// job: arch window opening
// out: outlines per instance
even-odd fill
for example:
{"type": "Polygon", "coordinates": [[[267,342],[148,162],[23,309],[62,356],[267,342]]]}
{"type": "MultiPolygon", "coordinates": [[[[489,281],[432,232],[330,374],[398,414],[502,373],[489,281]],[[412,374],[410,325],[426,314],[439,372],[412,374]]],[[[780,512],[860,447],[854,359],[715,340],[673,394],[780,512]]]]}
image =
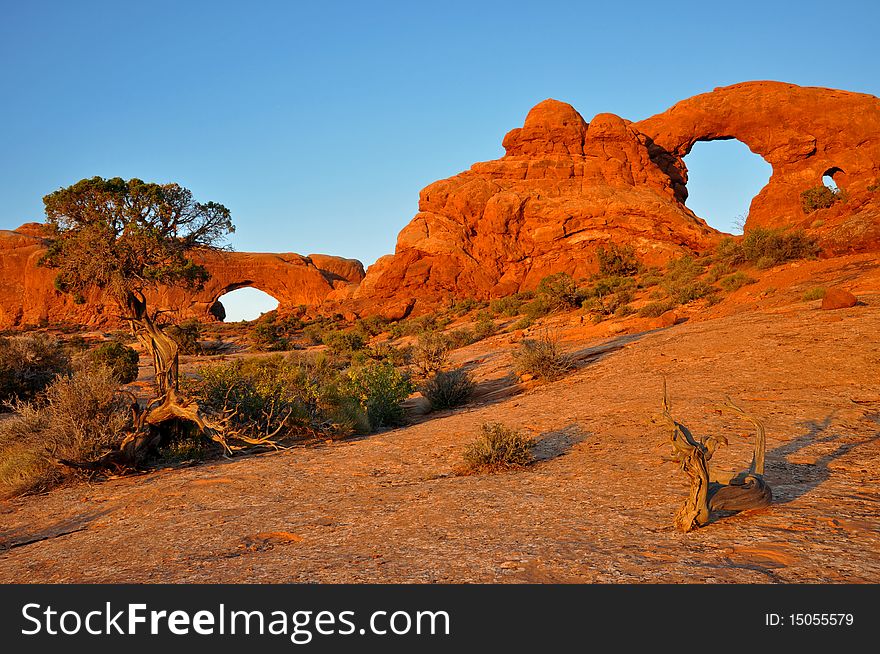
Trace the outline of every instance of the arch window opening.
{"type": "Polygon", "coordinates": [[[691,151],[684,159],[688,172],[688,196],[686,204],[695,214],[706,221],[711,227],[730,234],[742,234],[752,200],[768,182],[772,173],[772,166],[760,156],[754,153],[742,142],[732,138],[695,143],[691,151]]]}
{"type": "Polygon", "coordinates": [[[831,191],[836,194],[841,191],[841,181],[845,173],[841,168],[834,167],[827,170],[823,175],[822,180],[822,184],[831,191]]]}
{"type": "Polygon", "coordinates": [[[279,301],[264,291],[251,287],[242,287],[223,294],[218,300],[225,312],[224,323],[256,320],[265,313],[277,309],[279,305],[279,301]]]}

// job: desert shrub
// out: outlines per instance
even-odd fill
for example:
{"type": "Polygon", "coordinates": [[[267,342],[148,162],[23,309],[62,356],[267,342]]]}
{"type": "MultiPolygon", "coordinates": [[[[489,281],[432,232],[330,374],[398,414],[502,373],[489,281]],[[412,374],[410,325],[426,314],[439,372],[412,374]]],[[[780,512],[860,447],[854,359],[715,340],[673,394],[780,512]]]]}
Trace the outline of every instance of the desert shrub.
{"type": "Polygon", "coordinates": [[[333,354],[338,356],[349,357],[354,353],[364,349],[366,345],[364,338],[360,333],[353,331],[334,330],[325,334],[323,338],[323,342],[333,354]]]}
{"type": "Polygon", "coordinates": [[[728,261],[720,261],[713,264],[709,269],[704,278],[708,283],[715,283],[724,277],[729,275],[735,272],[735,266],[728,261]]]}
{"type": "Polygon", "coordinates": [[[512,325],[508,330],[524,330],[530,328],[534,323],[533,319],[528,316],[521,318],[512,325]]]}
{"type": "Polygon", "coordinates": [[[617,313],[623,307],[628,305],[635,298],[632,290],[628,288],[624,288],[616,292],[602,295],[592,294],[583,301],[582,307],[595,316],[608,316],[617,313]]]}
{"type": "Polygon", "coordinates": [[[368,359],[381,362],[387,362],[395,366],[403,366],[409,364],[412,358],[413,347],[397,347],[389,343],[378,343],[369,347],[364,351],[368,359]]]}
{"type": "Polygon", "coordinates": [[[390,326],[389,331],[392,338],[399,338],[407,336],[417,336],[423,332],[439,330],[448,325],[451,320],[446,316],[441,316],[437,314],[426,314],[421,316],[398,321],[390,326]]]}
{"type": "Polygon", "coordinates": [[[254,350],[262,352],[270,352],[287,350],[290,345],[289,341],[282,333],[278,325],[273,321],[268,321],[260,320],[253,327],[248,336],[250,343],[254,350]]]}
{"type": "Polygon", "coordinates": [[[458,301],[451,308],[452,313],[458,316],[463,316],[475,310],[481,309],[486,306],[486,302],[472,298],[465,298],[458,301]]]}
{"type": "Polygon", "coordinates": [[[707,282],[699,279],[705,270],[705,262],[700,261],[689,255],[680,258],[669,262],[664,279],[661,285],[671,299],[678,304],[686,304],[695,300],[707,297],[717,290],[707,282]]]}
{"type": "Polygon", "coordinates": [[[428,331],[419,335],[418,341],[413,350],[413,360],[418,369],[425,374],[430,374],[441,369],[447,364],[451,347],[450,341],[443,332],[435,331],[428,331]]]}
{"type": "Polygon", "coordinates": [[[176,341],[182,353],[187,354],[201,354],[201,349],[199,341],[201,334],[201,325],[197,319],[191,319],[178,324],[168,326],[164,328],[165,333],[176,341]]]}
{"type": "Polygon", "coordinates": [[[580,305],[582,297],[575,282],[571,276],[564,272],[560,272],[547,276],[540,281],[536,290],[536,294],[539,298],[543,298],[552,309],[574,308],[580,305]]]}
{"type": "Polygon", "coordinates": [[[620,246],[612,242],[607,249],[603,246],[597,247],[596,252],[598,263],[600,276],[619,276],[624,277],[637,275],[642,267],[635,253],[634,249],[630,246],[620,246]]]}
{"type": "Polygon", "coordinates": [[[473,329],[466,327],[461,327],[447,333],[446,335],[450,348],[453,349],[464,347],[477,341],[473,329]]]}
{"type": "Polygon", "coordinates": [[[806,235],[802,230],[786,231],[779,229],[755,228],[747,232],[739,241],[729,238],[722,240],[717,249],[714,258],[716,265],[726,265],[730,267],[737,267],[747,263],[754,265],[759,268],[768,268],[788,261],[815,257],[820,251],[816,238],[806,235]]]}
{"type": "Polygon", "coordinates": [[[685,304],[700,299],[707,298],[718,291],[710,284],[701,280],[696,280],[691,282],[669,283],[666,287],[667,292],[674,301],[679,304],[685,304]]]}
{"type": "Polygon", "coordinates": [[[433,410],[439,410],[457,407],[466,403],[473,392],[475,385],[469,372],[464,369],[457,369],[450,371],[437,371],[420,389],[421,393],[428,399],[433,410]]]}
{"type": "Polygon", "coordinates": [[[545,381],[552,381],[558,379],[573,367],[569,357],[560,352],[556,339],[544,333],[539,339],[524,339],[521,343],[519,349],[513,353],[516,371],[520,374],[528,374],[545,381]]]}
{"type": "Polygon", "coordinates": [[[523,305],[523,313],[529,320],[534,321],[549,314],[555,308],[546,297],[540,296],[542,297],[537,297],[523,305]]]}
{"type": "Polygon", "coordinates": [[[811,213],[817,210],[827,208],[838,202],[846,200],[845,193],[841,190],[835,190],[824,185],[820,185],[806,190],[801,193],[802,207],[805,214],[811,213]]]}
{"type": "Polygon", "coordinates": [[[388,321],[383,317],[379,315],[372,315],[359,320],[355,327],[355,331],[361,335],[365,341],[367,341],[385,331],[388,325],[388,321]]]}
{"type": "Polygon", "coordinates": [[[659,317],[664,313],[671,310],[676,307],[675,303],[667,300],[668,301],[657,301],[651,302],[641,307],[638,311],[638,315],[641,317],[659,317]]]}
{"type": "Polygon", "coordinates": [[[589,287],[582,292],[582,297],[586,298],[593,297],[602,297],[623,291],[630,290],[636,287],[635,281],[631,278],[619,276],[607,276],[599,278],[589,287]]]}
{"type": "Polygon", "coordinates": [[[493,335],[497,332],[497,325],[489,316],[481,316],[474,325],[473,333],[474,337],[474,342],[480,341],[493,335]]]}
{"type": "Polygon", "coordinates": [[[616,308],[613,315],[617,318],[625,317],[631,315],[635,313],[635,309],[629,304],[622,304],[616,308]]]}
{"type": "Polygon", "coordinates": [[[365,414],[370,427],[373,431],[386,427],[399,425],[403,422],[405,415],[402,403],[414,390],[414,386],[406,374],[386,362],[349,369],[342,383],[342,391],[357,402],[365,414]]]}
{"type": "Polygon", "coordinates": [[[184,392],[198,401],[201,409],[210,415],[219,417],[233,413],[229,427],[248,437],[255,438],[276,432],[279,439],[300,434],[304,430],[323,423],[326,417],[323,412],[324,386],[334,378],[336,373],[328,364],[313,371],[279,354],[216,364],[199,368],[197,379],[185,380],[184,392]]]}
{"type": "Polygon", "coordinates": [[[65,471],[51,462],[52,458],[86,463],[94,462],[120,441],[131,426],[132,404],[128,397],[119,393],[119,383],[110,369],[102,366],[78,366],[71,375],[57,376],[47,388],[40,402],[18,402],[15,406],[16,415],[0,422],[0,494],[11,495],[45,490],[62,480],[64,474],[74,474],[72,469],[65,471]]]}
{"type": "Polygon", "coordinates": [[[138,376],[138,366],[139,356],[136,350],[116,341],[109,341],[102,344],[88,354],[87,358],[95,364],[109,368],[121,384],[127,384],[136,380],[138,376]]]}
{"type": "Polygon", "coordinates": [[[638,288],[650,288],[659,285],[662,281],[662,274],[656,268],[652,268],[641,275],[637,281],[638,288]]]}
{"type": "Polygon", "coordinates": [[[714,254],[713,259],[715,263],[713,267],[721,267],[725,270],[731,270],[746,263],[747,260],[740,240],[730,237],[725,237],[719,243],[714,254]]]}
{"type": "Polygon", "coordinates": [[[811,301],[821,299],[825,297],[827,291],[826,288],[820,286],[811,288],[804,292],[802,296],[802,301],[811,301]]]}
{"type": "Polygon", "coordinates": [[[62,343],[52,337],[42,334],[6,337],[0,338],[0,411],[4,402],[16,400],[28,401],[47,388],[57,376],[70,374],[70,359],[66,350],[62,343]]]}
{"type": "Polygon", "coordinates": [[[756,228],[746,233],[741,243],[745,259],[760,268],[768,268],[788,261],[815,257],[819,253],[820,249],[815,238],[806,235],[802,230],[786,231],[775,229],[756,228]]]}
{"type": "Polygon", "coordinates": [[[325,328],[320,322],[312,322],[305,326],[302,331],[307,343],[311,345],[319,345],[323,344],[325,328]]]}
{"type": "Polygon", "coordinates": [[[753,278],[740,271],[720,279],[718,283],[722,289],[728,292],[733,292],[741,288],[746,285],[753,284],[757,281],[753,278]]]}
{"type": "Polygon", "coordinates": [[[525,292],[514,294],[493,300],[489,306],[490,311],[495,315],[500,315],[510,317],[514,317],[521,314],[523,310],[523,305],[534,298],[534,293],[530,292],[525,292]]]}
{"type": "Polygon", "coordinates": [[[880,191],[880,179],[878,179],[874,184],[870,185],[867,186],[867,191],[871,192],[875,192],[880,191]]]}
{"type": "Polygon", "coordinates": [[[466,447],[463,455],[467,472],[495,472],[524,467],[533,462],[534,458],[532,451],[534,440],[501,423],[489,423],[481,425],[479,437],[466,447]]]}

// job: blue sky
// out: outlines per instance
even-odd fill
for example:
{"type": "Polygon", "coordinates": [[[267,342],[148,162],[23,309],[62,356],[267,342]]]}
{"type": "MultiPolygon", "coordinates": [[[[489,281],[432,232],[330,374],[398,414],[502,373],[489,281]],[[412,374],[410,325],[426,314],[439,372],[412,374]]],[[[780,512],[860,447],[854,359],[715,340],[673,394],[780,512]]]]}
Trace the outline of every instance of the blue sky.
{"type": "MultiPolygon", "coordinates": [[[[418,191],[427,184],[502,154],[501,139],[508,130],[521,124],[529,108],[549,96],[571,103],[588,119],[606,110],[636,121],[663,110],[675,102],[714,87],[758,78],[840,88],[880,95],[880,56],[875,39],[880,10],[874,2],[736,2],[717,7],[708,2],[458,2],[430,3],[406,2],[57,2],[0,0],[0,229],[42,218],[42,195],[91,175],[137,177],[150,181],[176,181],[191,189],[198,199],[219,201],[231,209],[238,228],[232,242],[237,250],[319,252],[358,258],[367,264],[393,249],[397,233],[417,211],[418,191]]],[[[691,173],[689,205],[718,228],[728,229],[769,175],[765,164],[740,145],[717,142],[698,146],[687,160],[691,173]]]]}

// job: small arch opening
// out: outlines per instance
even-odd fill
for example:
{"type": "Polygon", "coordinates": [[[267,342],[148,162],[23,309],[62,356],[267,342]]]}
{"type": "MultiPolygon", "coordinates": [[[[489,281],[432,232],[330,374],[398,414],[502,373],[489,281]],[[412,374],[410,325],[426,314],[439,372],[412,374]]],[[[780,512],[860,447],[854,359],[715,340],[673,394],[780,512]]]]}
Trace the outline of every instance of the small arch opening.
{"type": "Polygon", "coordinates": [[[712,227],[726,233],[742,234],[752,200],[768,182],[772,173],[772,167],[763,157],[754,153],[741,141],[731,138],[724,138],[697,142],[685,158],[688,174],[686,205],[698,216],[702,218],[712,227]]]}
{"type": "Polygon", "coordinates": [[[256,288],[248,286],[243,286],[225,293],[219,297],[215,305],[219,304],[220,308],[212,308],[212,313],[226,322],[250,321],[255,320],[265,313],[277,309],[279,305],[279,301],[267,293],[256,288]]]}
{"type": "Polygon", "coordinates": [[[822,184],[833,192],[838,193],[842,187],[842,181],[845,175],[844,171],[840,168],[836,167],[832,167],[825,171],[822,178],[822,184]]]}

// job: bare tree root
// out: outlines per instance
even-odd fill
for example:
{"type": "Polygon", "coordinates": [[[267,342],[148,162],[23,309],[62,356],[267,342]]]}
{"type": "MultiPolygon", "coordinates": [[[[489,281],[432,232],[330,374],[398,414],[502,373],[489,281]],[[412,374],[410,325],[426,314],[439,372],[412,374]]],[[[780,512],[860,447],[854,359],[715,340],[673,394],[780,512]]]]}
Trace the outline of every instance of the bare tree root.
{"type": "Polygon", "coordinates": [[[690,481],[689,495],[674,517],[673,524],[679,531],[687,532],[709,523],[711,511],[740,511],[769,505],[772,499],[771,490],[763,478],[765,451],[765,430],[762,422],[735,404],[729,397],[723,406],[748,419],[755,426],[757,431],[754,454],[749,468],[740,473],[725,485],[711,480],[708,463],[718,446],[728,444],[725,437],[708,436],[697,440],[686,426],[674,419],[670,412],[665,376],[663,382],[663,416],[670,426],[673,458],[690,481]]]}

